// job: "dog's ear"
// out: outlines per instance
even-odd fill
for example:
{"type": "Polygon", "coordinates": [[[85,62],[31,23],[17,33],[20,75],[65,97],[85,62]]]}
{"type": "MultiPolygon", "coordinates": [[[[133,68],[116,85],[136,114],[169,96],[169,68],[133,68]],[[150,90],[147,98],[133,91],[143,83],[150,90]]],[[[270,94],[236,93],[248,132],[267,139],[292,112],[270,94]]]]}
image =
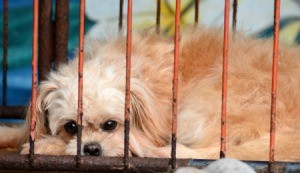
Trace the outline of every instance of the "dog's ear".
{"type": "MultiPolygon", "coordinates": [[[[48,122],[47,113],[48,113],[47,108],[47,103],[52,100],[54,96],[53,91],[57,89],[59,87],[53,82],[47,81],[43,81],[39,86],[36,100],[35,113],[36,117],[35,138],[36,139],[40,138],[43,135],[50,133],[48,122]]],[[[30,119],[31,113],[31,109],[30,111],[31,105],[32,104],[30,101],[30,105],[29,105],[27,110],[26,127],[26,134],[22,142],[27,142],[29,138],[30,119]]]]}
{"type": "Polygon", "coordinates": [[[133,49],[137,56],[141,54],[143,58],[138,58],[134,59],[133,64],[131,86],[131,108],[133,125],[142,131],[147,138],[157,147],[165,146],[170,139],[171,121],[171,116],[170,111],[171,105],[172,87],[171,85],[173,73],[173,56],[172,52],[174,47],[170,44],[164,42],[160,42],[157,38],[148,37],[140,40],[136,40],[133,49]]]}
{"type": "Polygon", "coordinates": [[[145,143],[143,142],[143,138],[141,138],[137,132],[133,129],[132,131],[131,129],[130,136],[129,149],[131,153],[132,156],[135,157],[145,157],[144,148],[145,147],[145,143]]]}
{"type": "Polygon", "coordinates": [[[170,152],[171,150],[169,146],[154,146],[152,142],[148,142],[150,141],[146,138],[145,138],[144,134],[140,133],[140,130],[138,129],[133,128],[132,130],[131,128],[130,135],[129,150],[133,158],[134,157],[156,157],[167,158],[170,156],[170,152]]]}
{"type": "Polygon", "coordinates": [[[145,137],[146,136],[148,140],[149,138],[151,143],[158,147],[166,145],[166,144],[169,139],[169,132],[168,124],[164,118],[165,117],[159,117],[160,113],[156,111],[152,101],[154,102],[154,100],[150,99],[148,95],[144,97],[140,95],[144,95],[143,94],[135,92],[131,92],[131,114],[132,116],[131,121],[133,126],[143,132],[145,137]]]}

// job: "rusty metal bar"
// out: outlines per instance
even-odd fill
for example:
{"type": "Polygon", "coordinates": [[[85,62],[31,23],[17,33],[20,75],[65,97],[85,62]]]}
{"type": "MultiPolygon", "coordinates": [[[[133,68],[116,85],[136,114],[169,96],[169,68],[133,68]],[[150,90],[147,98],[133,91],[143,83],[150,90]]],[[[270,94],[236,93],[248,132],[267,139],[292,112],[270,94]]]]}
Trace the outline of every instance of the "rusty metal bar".
{"type": "Polygon", "coordinates": [[[127,26],[126,55],[126,80],[125,99],[125,109],[124,118],[125,118],[124,122],[125,126],[124,133],[124,168],[126,172],[129,168],[129,158],[128,160],[129,154],[129,143],[130,123],[130,86],[131,66],[131,58],[132,38],[132,0],[128,0],[127,17],[127,26]]]}
{"type": "Polygon", "coordinates": [[[80,0],[80,13],[79,36],[79,51],[78,70],[78,107],[77,124],[78,128],[77,139],[77,151],[76,162],[78,167],[80,166],[81,162],[81,145],[82,127],[83,107],[82,98],[83,100],[83,73],[84,53],[84,36],[85,16],[85,0],[80,0]]]}
{"type": "Polygon", "coordinates": [[[238,5],[238,0],[234,0],[233,5],[233,19],[232,17],[233,21],[232,23],[233,31],[236,32],[237,17],[238,5]]]}
{"type": "Polygon", "coordinates": [[[236,32],[237,17],[238,4],[238,0],[234,0],[233,5],[233,24],[232,22],[233,31],[236,32]]]}
{"type": "Polygon", "coordinates": [[[122,31],[123,23],[123,10],[124,0],[120,0],[119,3],[119,23],[118,24],[119,32],[122,31]]]}
{"type": "MultiPolygon", "coordinates": [[[[28,156],[24,155],[14,154],[9,154],[7,155],[0,155],[0,170],[21,170],[44,171],[67,171],[98,172],[124,172],[123,158],[117,157],[113,158],[111,157],[104,157],[82,156],[82,160],[81,167],[76,167],[76,156],[58,156],[36,155],[34,157],[34,162],[31,168],[28,164],[28,156]]],[[[135,172],[167,172],[168,170],[169,159],[165,158],[140,158],[134,157],[130,159],[130,171],[135,172]]],[[[214,160],[186,159],[177,159],[177,163],[178,167],[185,166],[191,166],[199,168],[202,168],[210,164],[214,160]]],[[[300,172],[300,163],[282,162],[275,162],[275,170],[278,172],[300,172]]],[[[253,167],[256,171],[261,172],[268,172],[268,162],[250,161],[245,161],[249,166],[253,167]]]]}
{"type": "Polygon", "coordinates": [[[61,63],[67,63],[68,59],[67,57],[68,53],[68,41],[69,21],[69,0],[56,0],[56,15],[55,34],[55,53],[54,64],[54,68],[57,69],[61,63]]]}
{"type": "Polygon", "coordinates": [[[7,74],[8,66],[7,61],[8,51],[8,0],[3,0],[4,13],[3,18],[4,23],[3,24],[3,64],[2,62],[3,68],[3,75],[2,82],[3,86],[2,95],[2,103],[5,107],[6,106],[7,98],[7,74]]]}
{"type": "Polygon", "coordinates": [[[36,120],[36,112],[35,110],[36,106],[37,86],[37,70],[38,42],[38,30],[39,2],[38,0],[33,0],[33,31],[32,50],[32,94],[31,98],[30,117],[30,132],[29,139],[30,145],[29,154],[30,152],[29,159],[29,165],[33,165],[34,149],[35,134],[36,120]]]}
{"type": "Polygon", "coordinates": [[[173,93],[172,112],[172,141],[171,160],[171,165],[174,170],[176,167],[176,150],[177,130],[177,123],[178,95],[178,74],[179,54],[179,50],[180,30],[180,5],[181,1],[180,0],[176,0],[176,4],[175,21],[175,26],[174,45],[174,64],[173,83],[173,93]]]}
{"type": "Polygon", "coordinates": [[[276,104],[277,84],[277,67],[278,63],[279,43],[279,39],[280,19],[280,0],[274,0],[274,32],[273,51],[273,58],[272,77],[272,84],[271,99],[271,103],[270,130],[270,144],[269,157],[269,161],[270,165],[269,166],[270,172],[274,172],[274,167],[273,165],[274,161],[275,141],[275,135],[276,115],[276,104]]]}
{"type": "Polygon", "coordinates": [[[157,0],[157,4],[156,17],[156,31],[159,35],[160,31],[160,26],[161,12],[161,0],[157,0]]]}
{"type": "Polygon", "coordinates": [[[46,79],[46,75],[48,74],[51,69],[51,63],[53,56],[53,41],[52,20],[52,0],[40,0],[39,11],[39,34],[41,36],[37,39],[39,39],[38,58],[39,58],[38,63],[38,76],[39,82],[46,79]]]}
{"type": "Polygon", "coordinates": [[[199,0],[195,0],[195,19],[194,23],[195,21],[195,26],[198,26],[199,18],[199,0]]]}
{"type": "Polygon", "coordinates": [[[15,118],[19,119],[18,118],[22,119],[25,118],[27,109],[25,106],[1,106],[0,109],[0,118],[15,118]]]}
{"type": "Polygon", "coordinates": [[[220,154],[220,158],[222,158],[226,157],[226,116],[227,112],[226,108],[227,100],[227,83],[228,63],[228,44],[229,26],[229,22],[230,0],[225,0],[224,19],[224,32],[223,51],[223,64],[222,83],[222,104],[221,123],[221,141],[220,154]]]}

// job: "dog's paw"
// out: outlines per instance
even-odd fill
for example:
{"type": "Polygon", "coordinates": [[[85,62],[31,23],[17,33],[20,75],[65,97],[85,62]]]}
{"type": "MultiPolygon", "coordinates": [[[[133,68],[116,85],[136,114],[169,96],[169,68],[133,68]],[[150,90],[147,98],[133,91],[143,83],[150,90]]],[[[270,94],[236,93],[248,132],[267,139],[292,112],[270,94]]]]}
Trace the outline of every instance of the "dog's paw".
{"type": "MultiPolygon", "coordinates": [[[[35,154],[52,155],[65,155],[66,145],[66,143],[62,140],[51,136],[47,136],[47,137],[42,138],[35,141],[34,148],[34,152],[35,154]]],[[[29,150],[30,146],[29,143],[27,143],[22,146],[21,154],[29,154],[29,150]]]]}

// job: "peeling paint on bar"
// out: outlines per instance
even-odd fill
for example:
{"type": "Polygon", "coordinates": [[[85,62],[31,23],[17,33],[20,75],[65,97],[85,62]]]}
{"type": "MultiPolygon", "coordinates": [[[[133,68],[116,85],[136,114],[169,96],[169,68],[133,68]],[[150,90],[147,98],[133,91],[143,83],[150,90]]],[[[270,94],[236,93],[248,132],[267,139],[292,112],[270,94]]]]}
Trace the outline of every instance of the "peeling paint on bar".
{"type": "Polygon", "coordinates": [[[30,152],[29,159],[29,165],[33,165],[34,149],[35,132],[36,122],[36,110],[35,112],[36,106],[37,86],[37,71],[38,45],[38,23],[39,5],[39,1],[37,0],[33,0],[33,31],[32,50],[32,94],[31,98],[30,117],[30,128],[29,141],[30,145],[29,154],[30,152]]]}
{"type": "Polygon", "coordinates": [[[181,2],[180,0],[176,0],[176,4],[175,21],[175,26],[174,45],[174,63],[173,82],[173,93],[172,112],[172,139],[171,143],[172,147],[171,154],[171,163],[172,169],[175,169],[176,167],[176,150],[177,130],[177,124],[178,104],[178,77],[179,57],[179,51],[180,31],[180,8],[181,2]]]}
{"type": "Polygon", "coordinates": [[[222,103],[221,122],[221,143],[220,154],[220,158],[222,158],[226,157],[226,125],[227,105],[227,86],[228,66],[228,47],[229,27],[229,20],[230,4],[230,0],[225,0],[224,19],[224,33],[223,52],[223,64],[222,83],[222,103]]]}
{"type": "Polygon", "coordinates": [[[279,42],[279,38],[280,18],[280,0],[275,0],[274,3],[274,33],[273,52],[273,58],[272,77],[272,82],[271,101],[271,107],[270,126],[270,139],[269,158],[269,162],[270,162],[269,166],[269,170],[271,173],[275,172],[273,164],[274,162],[275,142],[275,133],[276,113],[276,102],[277,82],[277,68],[278,62],[279,42]]]}
{"type": "Polygon", "coordinates": [[[126,172],[129,168],[129,143],[130,123],[130,87],[131,67],[131,58],[132,38],[132,6],[133,0],[128,0],[127,17],[127,27],[126,46],[126,75],[125,94],[125,102],[124,119],[125,117],[124,123],[125,127],[124,132],[124,169],[126,172]]]}
{"type": "Polygon", "coordinates": [[[81,164],[81,143],[82,129],[83,105],[82,101],[83,97],[83,73],[84,53],[84,36],[85,16],[85,0],[80,0],[80,14],[79,33],[79,51],[78,70],[78,108],[77,123],[78,127],[77,138],[77,148],[76,165],[79,167],[81,164]]]}

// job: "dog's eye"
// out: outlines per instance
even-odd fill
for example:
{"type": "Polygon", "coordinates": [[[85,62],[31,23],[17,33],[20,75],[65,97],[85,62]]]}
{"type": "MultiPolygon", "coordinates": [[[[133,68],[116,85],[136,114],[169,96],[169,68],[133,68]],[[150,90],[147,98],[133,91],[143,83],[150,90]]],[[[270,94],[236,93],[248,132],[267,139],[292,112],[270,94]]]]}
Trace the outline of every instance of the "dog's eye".
{"type": "Polygon", "coordinates": [[[75,121],[71,121],[67,123],[64,125],[64,127],[65,131],[71,135],[75,135],[77,132],[77,125],[75,121]]]}
{"type": "Polygon", "coordinates": [[[117,126],[117,122],[113,120],[109,120],[107,121],[102,125],[102,129],[105,131],[110,131],[114,130],[117,126]]]}

